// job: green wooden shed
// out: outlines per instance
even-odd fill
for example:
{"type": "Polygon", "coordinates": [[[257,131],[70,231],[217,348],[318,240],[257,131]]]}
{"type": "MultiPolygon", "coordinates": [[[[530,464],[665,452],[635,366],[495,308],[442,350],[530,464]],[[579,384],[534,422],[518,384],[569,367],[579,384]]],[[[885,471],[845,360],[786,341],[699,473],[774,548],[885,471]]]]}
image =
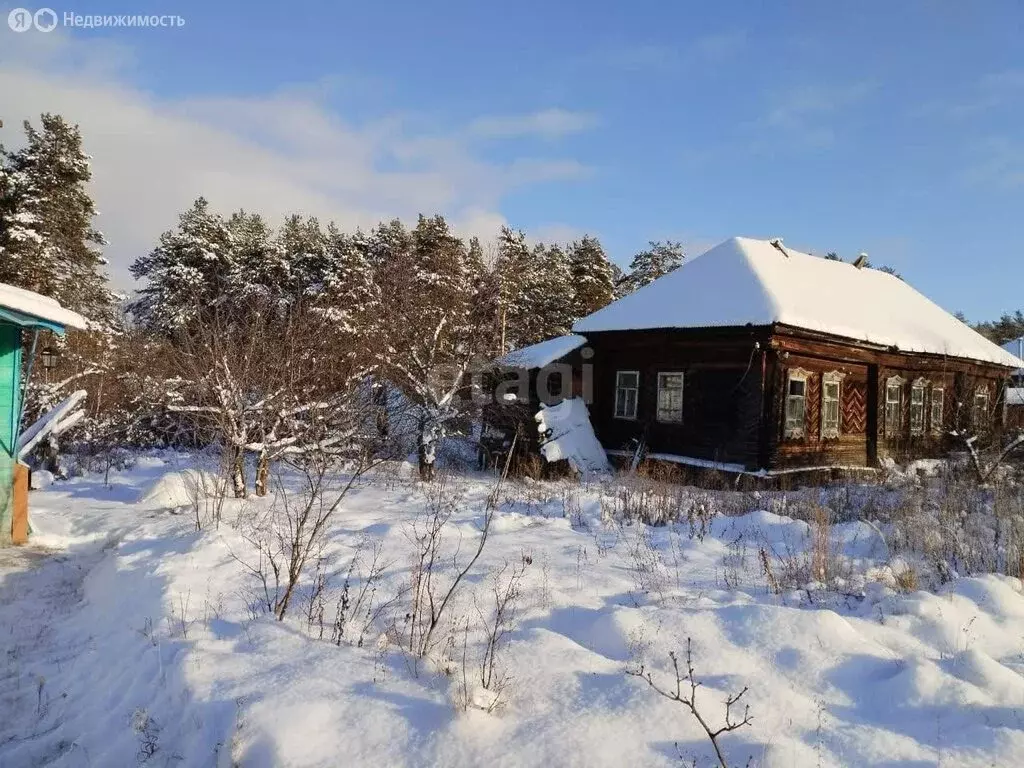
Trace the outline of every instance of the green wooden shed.
{"type": "MultiPolygon", "coordinates": [[[[24,332],[36,335],[43,330],[63,334],[67,328],[85,329],[87,323],[81,316],[60,306],[57,301],[33,292],[0,283],[0,545],[10,542],[14,489],[14,469],[17,463],[17,442],[21,430],[22,378],[22,352],[24,332]]],[[[32,343],[31,349],[35,350],[36,344],[32,343]]]]}

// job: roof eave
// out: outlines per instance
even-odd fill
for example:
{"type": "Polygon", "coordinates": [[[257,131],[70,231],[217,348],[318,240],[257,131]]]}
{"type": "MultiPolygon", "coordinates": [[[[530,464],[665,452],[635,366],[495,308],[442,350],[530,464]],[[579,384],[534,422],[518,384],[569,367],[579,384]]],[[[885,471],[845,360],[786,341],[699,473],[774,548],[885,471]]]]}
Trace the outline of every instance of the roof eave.
{"type": "Polygon", "coordinates": [[[59,335],[64,335],[66,329],[65,325],[49,320],[37,317],[6,307],[0,307],[0,322],[4,322],[16,325],[23,328],[42,330],[48,330],[59,335]]]}

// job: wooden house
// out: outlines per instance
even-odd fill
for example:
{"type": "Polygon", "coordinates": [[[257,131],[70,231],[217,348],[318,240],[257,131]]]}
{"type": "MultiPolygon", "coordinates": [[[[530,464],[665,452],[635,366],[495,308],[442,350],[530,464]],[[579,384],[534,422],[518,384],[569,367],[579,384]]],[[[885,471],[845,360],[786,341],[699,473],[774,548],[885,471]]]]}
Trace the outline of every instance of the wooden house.
{"type": "Polygon", "coordinates": [[[36,352],[39,332],[44,330],[62,335],[67,327],[85,329],[85,320],[79,315],[61,307],[58,302],[35,293],[0,283],[0,545],[11,542],[20,543],[27,535],[27,496],[28,484],[27,469],[18,463],[18,442],[21,426],[23,332],[34,334],[29,350],[36,352]]]}
{"type": "Polygon", "coordinates": [[[801,253],[774,241],[732,238],[641,289],[578,321],[572,331],[586,338],[586,347],[573,349],[582,380],[590,382],[589,410],[594,431],[607,451],[633,452],[641,444],[650,457],[748,471],[817,467],[873,467],[889,456],[900,460],[937,455],[949,447],[953,430],[990,436],[1002,427],[1007,376],[1024,362],[984,338],[892,274],[801,253]]]}
{"type": "MultiPolygon", "coordinates": [[[[1024,367],[1013,372],[1010,378],[1011,382],[1006,394],[1006,412],[1005,421],[1008,429],[1024,430],[1024,367]]],[[[1002,348],[1019,358],[1024,359],[1024,337],[1008,341],[1002,348]]]]}

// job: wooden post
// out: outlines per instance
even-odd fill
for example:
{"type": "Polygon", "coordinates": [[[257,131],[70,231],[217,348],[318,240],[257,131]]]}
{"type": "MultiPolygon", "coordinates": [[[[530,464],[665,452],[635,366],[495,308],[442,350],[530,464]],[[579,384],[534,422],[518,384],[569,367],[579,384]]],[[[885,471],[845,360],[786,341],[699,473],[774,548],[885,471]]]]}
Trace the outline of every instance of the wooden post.
{"type": "Polygon", "coordinates": [[[25,544],[28,539],[28,508],[29,470],[27,466],[19,462],[13,467],[12,500],[12,544],[25,544]]]}

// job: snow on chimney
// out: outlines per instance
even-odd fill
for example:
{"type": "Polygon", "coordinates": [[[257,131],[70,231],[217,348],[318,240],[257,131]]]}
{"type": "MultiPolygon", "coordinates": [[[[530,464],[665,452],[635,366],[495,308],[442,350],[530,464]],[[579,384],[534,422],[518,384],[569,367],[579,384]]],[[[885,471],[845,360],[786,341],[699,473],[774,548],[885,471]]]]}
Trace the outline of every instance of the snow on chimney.
{"type": "Polygon", "coordinates": [[[868,256],[866,252],[861,252],[853,263],[854,266],[858,269],[862,269],[866,265],[868,260],[868,256]]]}
{"type": "Polygon", "coordinates": [[[769,243],[781,252],[785,257],[789,258],[789,254],[783,245],[782,238],[773,238],[769,240],[769,243]]]}

